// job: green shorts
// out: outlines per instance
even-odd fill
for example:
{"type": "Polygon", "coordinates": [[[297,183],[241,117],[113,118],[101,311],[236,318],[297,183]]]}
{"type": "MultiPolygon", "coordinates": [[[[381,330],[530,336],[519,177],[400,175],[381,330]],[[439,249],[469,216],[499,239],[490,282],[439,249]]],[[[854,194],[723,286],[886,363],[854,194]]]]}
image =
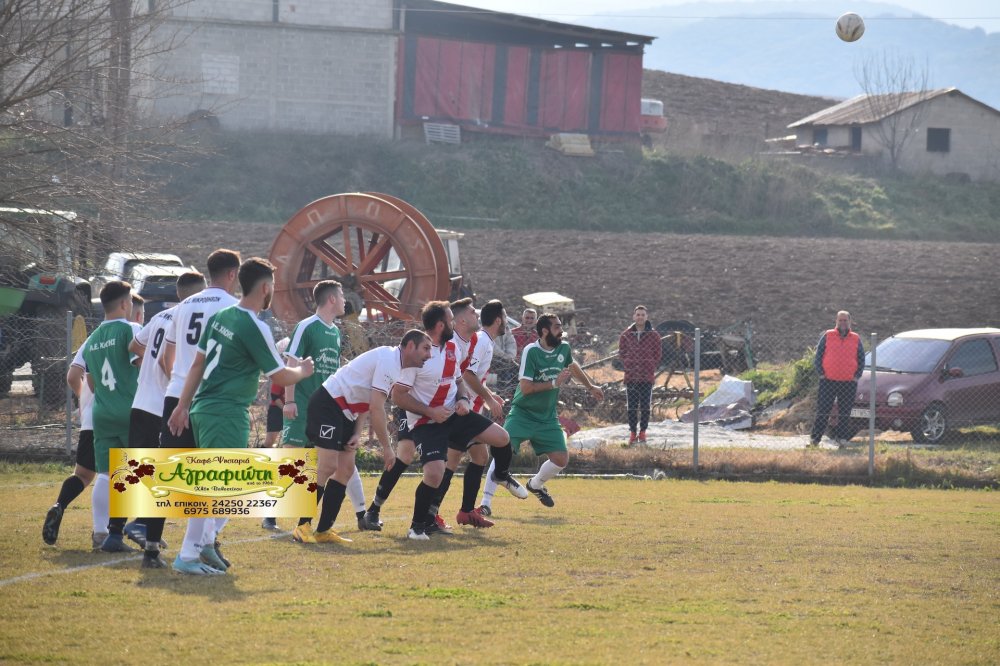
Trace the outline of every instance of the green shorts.
{"type": "Polygon", "coordinates": [[[108,474],[110,469],[109,453],[111,448],[125,448],[129,446],[129,440],[127,429],[123,431],[110,431],[105,430],[99,435],[95,429],[94,443],[95,471],[99,473],[108,474]]]}
{"type": "Polygon", "coordinates": [[[541,422],[519,417],[514,411],[507,417],[503,425],[510,437],[510,443],[515,453],[519,453],[521,442],[529,440],[533,449],[536,454],[543,454],[567,451],[565,434],[557,419],[550,422],[541,422]]]}
{"type": "Polygon", "coordinates": [[[299,447],[310,445],[305,433],[306,427],[306,413],[304,410],[299,412],[299,416],[290,422],[287,418],[282,431],[282,439],[283,445],[299,447]]]}
{"type": "Polygon", "coordinates": [[[222,415],[198,412],[190,414],[190,420],[194,438],[199,448],[219,449],[224,448],[248,448],[250,432],[250,420],[248,412],[244,411],[238,415],[232,414],[222,415]]]}

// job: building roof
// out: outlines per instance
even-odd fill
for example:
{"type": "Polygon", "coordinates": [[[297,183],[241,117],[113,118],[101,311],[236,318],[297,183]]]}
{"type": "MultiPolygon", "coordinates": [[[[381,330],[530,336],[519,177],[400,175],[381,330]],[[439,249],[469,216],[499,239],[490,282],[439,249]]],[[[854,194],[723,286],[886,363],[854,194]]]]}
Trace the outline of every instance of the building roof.
{"type": "Polygon", "coordinates": [[[868,95],[860,95],[827,108],[788,125],[789,129],[803,126],[829,126],[862,125],[878,122],[889,116],[919,104],[944,95],[959,95],[996,113],[1000,114],[997,110],[964,94],[955,87],[913,92],[891,93],[873,96],[874,100],[870,101],[868,95]]]}
{"type": "Polygon", "coordinates": [[[644,45],[652,42],[655,37],[576,25],[432,0],[398,0],[397,7],[401,21],[400,30],[428,35],[546,47],[577,48],[605,48],[642,52],[644,45]]]}

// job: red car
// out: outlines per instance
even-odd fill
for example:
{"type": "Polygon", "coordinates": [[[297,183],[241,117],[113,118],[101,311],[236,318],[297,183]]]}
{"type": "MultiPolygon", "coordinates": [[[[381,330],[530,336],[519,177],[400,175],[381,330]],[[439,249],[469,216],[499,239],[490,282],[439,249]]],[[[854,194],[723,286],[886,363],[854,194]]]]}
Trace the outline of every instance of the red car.
{"type": "MultiPolygon", "coordinates": [[[[879,343],[876,350],[875,426],[879,430],[909,431],[916,442],[940,443],[957,428],[980,424],[1000,424],[1000,328],[971,328],[967,329],[930,329],[909,331],[897,334],[879,343]]],[[[853,432],[867,428],[870,412],[871,382],[871,351],[866,357],[865,372],[859,381],[854,407],[851,412],[853,432]]]]}

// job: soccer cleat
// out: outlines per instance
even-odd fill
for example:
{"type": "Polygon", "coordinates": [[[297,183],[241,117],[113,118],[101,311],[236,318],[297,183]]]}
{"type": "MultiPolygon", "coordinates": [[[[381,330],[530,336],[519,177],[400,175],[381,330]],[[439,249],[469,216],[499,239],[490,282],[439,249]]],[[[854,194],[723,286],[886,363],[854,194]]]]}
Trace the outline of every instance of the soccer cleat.
{"type": "Polygon", "coordinates": [[[483,504],[478,507],[477,511],[482,515],[488,517],[492,515],[492,511],[490,505],[483,504]]]}
{"type": "Polygon", "coordinates": [[[628,443],[630,445],[635,444],[637,440],[637,437],[635,432],[630,432],[628,443]]]}
{"type": "Polygon", "coordinates": [[[280,529],[277,524],[276,518],[270,517],[264,517],[261,523],[261,528],[266,530],[277,531],[280,529]]]}
{"type": "Polygon", "coordinates": [[[407,537],[410,540],[425,541],[429,541],[430,537],[426,534],[423,528],[417,528],[411,527],[408,532],[407,537]]]}
{"type": "Polygon", "coordinates": [[[341,536],[336,532],[331,529],[326,531],[313,533],[315,543],[336,543],[340,544],[353,543],[352,539],[341,536]]]}
{"type": "Polygon", "coordinates": [[[528,491],[535,495],[544,506],[549,507],[553,507],[555,502],[545,487],[538,489],[533,488],[530,479],[526,485],[528,491]]]}
{"type": "Polygon", "coordinates": [[[225,571],[219,570],[205,564],[199,560],[186,560],[181,558],[179,553],[172,564],[173,570],[181,573],[193,575],[225,575],[225,571]]]}
{"type": "Polygon", "coordinates": [[[102,552],[115,553],[120,553],[124,552],[128,553],[133,552],[136,550],[124,542],[123,534],[108,534],[99,548],[102,552]]]}
{"type": "Polygon", "coordinates": [[[502,479],[494,470],[492,480],[498,485],[503,487],[509,491],[514,496],[520,499],[526,499],[528,496],[528,492],[508,471],[502,479]]]}
{"type": "Polygon", "coordinates": [[[159,551],[145,551],[143,559],[141,564],[141,568],[146,569],[161,569],[167,567],[167,563],[160,557],[159,551]]]}
{"type": "Polygon", "coordinates": [[[226,563],[218,556],[213,545],[207,545],[202,547],[200,554],[200,561],[204,564],[214,569],[224,572],[228,567],[226,563]]]}
{"type": "Polygon", "coordinates": [[[216,555],[220,559],[227,569],[231,566],[231,562],[222,554],[219,541],[215,541],[213,545],[216,555]]]}
{"type": "Polygon", "coordinates": [[[300,543],[311,544],[317,543],[310,524],[306,523],[306,524],[296,526],[292,534],[293,540],[300,543]]]}
{"type": "Polygon", "coordinates": [[[637,442],[643,444],[647,443],[646,430],[641,430],[637,438],[637,442]]]}
{"type": "Polygon", "coordinates": [[[433,521],[437,527],[439,532],[445,534],[453,534],[453,530],[452,526],[448,525],[440,514],[436,514],[433,521]]]}
{"type": "Polygon", "coordinates": [[[383,522],[378,519],[378,514],[374,514],[369,511],[367,511],[358,518],[358,528],[362,531],[382,531],[383,522]]]}
{"type": "Polygon", "coordinates": [[[99,533],[97,532],[92,532],[92,549],[96,551],[101,549],[101,547],[105,540],[108,536],[108,533],[104,532],[99,533]]]}
{"type": "Polygon", "coordinates": [[[461,525],[466,525],[478,528],[488,528],[494,526],[494,523],[485,517],[475,509],[467,512],[463,511],[459,511],[456,518],[457,522],[461,525]]]}
{"type": "Polygon", "coordinates": [[[47,512],[43,525],[42,533],[43,541],[48,545],[55,545],[57,540],[62,517],[63,517],[63,508],[59,505],[55,503],[47,512]]]}

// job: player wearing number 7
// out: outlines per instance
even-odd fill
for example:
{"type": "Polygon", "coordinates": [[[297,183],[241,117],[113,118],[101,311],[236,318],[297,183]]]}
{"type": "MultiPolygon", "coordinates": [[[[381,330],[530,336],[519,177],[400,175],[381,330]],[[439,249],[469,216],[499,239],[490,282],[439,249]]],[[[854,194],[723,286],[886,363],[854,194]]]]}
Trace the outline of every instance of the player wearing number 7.
{"type": "MultiPolygon", "coordinates": [[[[242,263],[237,276],[244,296],[236,305],[220,310],[208,320],[176,407],[168,419],[168,429],[177,436],[190,425],[198,448],[247,448],[250,432],[249,407],[258,393],[260,373],[264,372],[275,385],[287,386],[313,375],[313,360],[309,358],[299,360],[296,367],[286,367],[275,345],[270,329],[257,316],[271,305],[274,266],[264,259],[254,257],[242,263]]],[[[224,573],[230,564],[217,552],[216,536],[228,520],[223,518],[189,519],[182,547],[173,566],[176,571],[198,575],[224,573]]]]}

